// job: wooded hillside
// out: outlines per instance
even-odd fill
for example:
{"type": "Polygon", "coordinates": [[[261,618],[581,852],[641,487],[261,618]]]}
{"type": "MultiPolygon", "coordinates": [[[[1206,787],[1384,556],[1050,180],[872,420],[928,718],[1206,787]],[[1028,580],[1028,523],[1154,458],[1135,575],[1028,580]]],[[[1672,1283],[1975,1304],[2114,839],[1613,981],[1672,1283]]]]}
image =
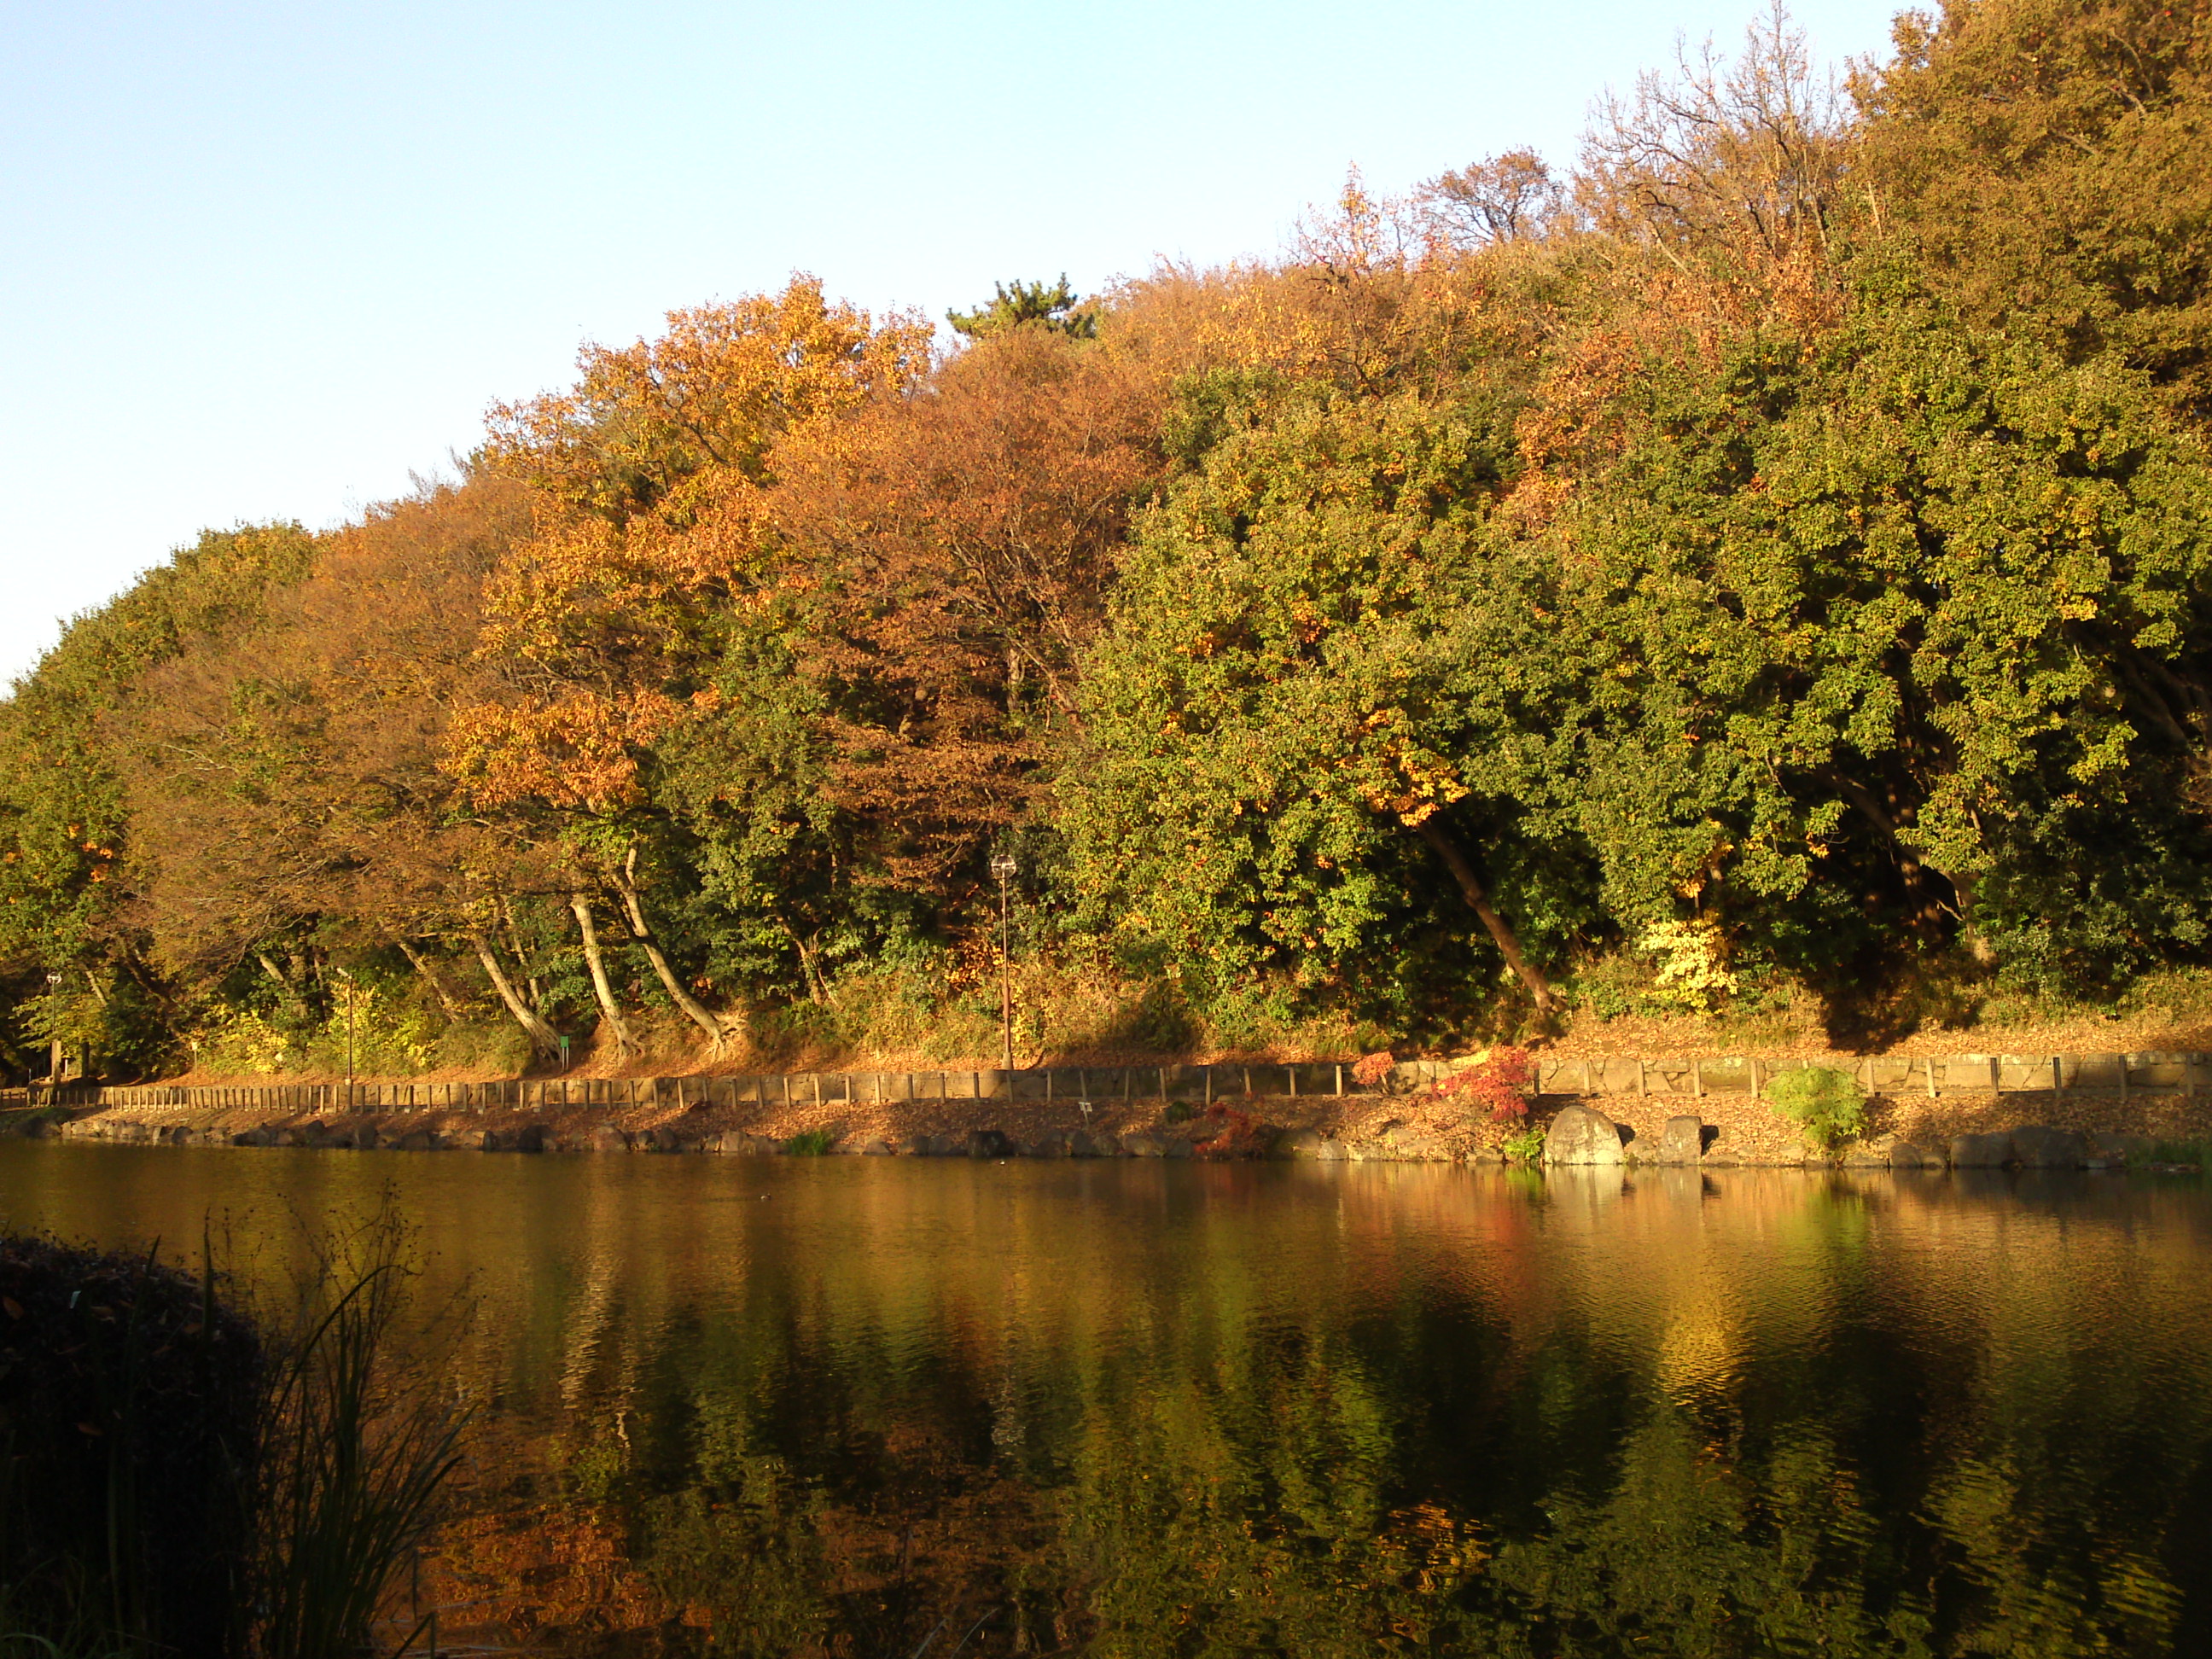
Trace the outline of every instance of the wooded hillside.
{"type": "Polygon", "coordinates": [[[1899,21],[1893,56],[1836,82],[1776,16],[1733,54],[1692,55],[1602,110],[1571,172],[1521,151],[1449,169],[1396,201],[1352,186],[1278,255],[1217,270],[1164,268],[1093,295],[1024,282],[949,321],[865,314],[799,276],[781,292],[672,313],[659,337],[583,352],[573,386],[496,407],[463,471],[327,534],[276,524],[209,532],[70,632],[0,708],[0,921],[7,1070],[39,1073],[56,1038],[97,1073],[336,1067],[349,1014],[363,1070],[520,1066],[569,1037],[607,1059],[687,1036],[704,1053],[994,1048],[999,898],[989,861],[1011,854],[1023,1052],[1451,1043],[1615,1006],[1714,1011],[1807,996],[1837,1012],[1934,981],[1949,996],[2109,997],[2137,976],[2212,957],[2212,0],[1978,0],[1899,21]]]}

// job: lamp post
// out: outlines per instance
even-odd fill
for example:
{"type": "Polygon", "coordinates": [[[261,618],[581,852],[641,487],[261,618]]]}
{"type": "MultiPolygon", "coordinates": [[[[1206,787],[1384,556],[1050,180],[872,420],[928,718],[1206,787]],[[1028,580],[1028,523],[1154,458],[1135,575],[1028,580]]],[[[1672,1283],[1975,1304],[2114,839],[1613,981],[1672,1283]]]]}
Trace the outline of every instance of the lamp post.
{"type": "Polygon", "coordinates": [[[1015,859],[1001,853],[991,858],[990,870],[1000,884],[1001,901],[1000,968],[1001,971],[1003,1061],[1011,1091],[1013,1065],[1011,1018],[1010,942],[1010,907],[1007,884],[1018,868],[1015,859]]]}
{"type": "Polygon", "coordinates": [[[346,1084],[345,1109],[349,1111],[353,1103],[355,1090],[354,982],[350,971],[339,967],[336,971],[343,987],[346,1038],[346,1084]]]}
{"type": "MultiPolygon", "coordinates": [[[[63,1081],[64,1055],[62,1039],[57,1034],[50,1040],[50,1090],[57,1092],[51,1097],[58,1097],[58,1091],[63,1081]]],[[[64,977],[60,971],[50,969],[46,975],[50,989],[50,999],[57,997],[64,977]]],[[[49,1008],[49,1015],[55,1012],[49,1008]]]]}

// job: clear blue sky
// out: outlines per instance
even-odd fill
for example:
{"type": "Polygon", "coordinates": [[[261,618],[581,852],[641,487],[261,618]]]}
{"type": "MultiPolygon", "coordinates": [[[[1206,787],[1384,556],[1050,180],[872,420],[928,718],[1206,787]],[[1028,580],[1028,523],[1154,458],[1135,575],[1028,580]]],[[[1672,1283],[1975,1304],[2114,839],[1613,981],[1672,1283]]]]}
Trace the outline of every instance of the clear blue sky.
{"type": "MultiPolygon", "coordinates": [[[[1019,7],[977,3],[520,3],[520,0],[214,4],[0,0],[0,678],[23,672],[58,635],[59,619],[103,600],[204,526],[283,517],[328,526],[473,444],[487,404],[563,382],[581,341],[634,339],[669,308],[778,285],[797,269],[869,307],[970,303],[1003,276],[1068,275],[1084,290],[1169,256],[1211,262],[1273,249],[1305,206],[1332,197],[1353,163],[1382,191],[1522,143],[1569,163],[1592,98],[1670,56],[1676,34],[1738,40],[1756,0],[1559,0],[1549,6],[1442,0],[1196,0],[1019,7]]],[[[1807,0],[1796,10],[1821,58],[1880,52],[1892,4],[1807,0]]]]}

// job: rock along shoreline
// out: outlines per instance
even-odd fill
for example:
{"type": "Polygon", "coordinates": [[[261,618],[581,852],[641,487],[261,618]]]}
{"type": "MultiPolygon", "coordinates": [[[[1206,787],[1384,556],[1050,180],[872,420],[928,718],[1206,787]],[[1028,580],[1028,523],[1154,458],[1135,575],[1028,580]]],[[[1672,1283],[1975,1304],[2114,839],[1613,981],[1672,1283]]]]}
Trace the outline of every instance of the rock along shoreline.
{"type": "MultiPolygon", "coordinates": [[[[1418,1096],[1247,1097],[1200,1110],[1171,1100],[1042,1103],[984,1099],[899,1103],[867,1110],[833,1101],[744,1114],[702,1104],[581,1107],[537,1111],[393,1109],[347,1114],[252,1108],[117,1107],[9,1114],[14,1133],[101,1145],[374,1151],[963,1158],[992,1161],[1015,1158],[1286,1159],[1349,1163],[1504,1164],[1504,1127],[1469,1116],[1462,1104],[1418,1096]]],[[[2133,1100],[2073,1102],[2074,1123],[1991,1124],[2001,1098],[1954,1099],[1938,1121],[1910,1099],[1875,1114],[1891,1126],[1860,1142],[1830,1151],[1808,1145],[1764,1103],[1698,1102],[1706,1111],[1651,1115],[1644,1127],[1615,1119],[1588,1099],[1540,1099],[1529,1121],[1544,1132],[1540,1153],[1526,1139],[1517,1150],[1547,1166],[1576,1167],[2116,1170],[2146,1165],[2159,1146],[2197,1127],[2140,1094],[2133,1100]]]]}

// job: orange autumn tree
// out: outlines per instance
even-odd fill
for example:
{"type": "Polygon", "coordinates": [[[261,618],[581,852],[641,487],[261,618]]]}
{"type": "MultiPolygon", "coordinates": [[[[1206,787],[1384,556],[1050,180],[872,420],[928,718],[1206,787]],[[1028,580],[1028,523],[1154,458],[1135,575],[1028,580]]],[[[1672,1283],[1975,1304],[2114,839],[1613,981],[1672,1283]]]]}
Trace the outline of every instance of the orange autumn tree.
{"type": "Polygon", "coordinates": [[[1164,390],[1151,368],[1062,331],[1026,321],[986,335],[909,397],[876,399],[847,420],[794,434],[778,453],[781,477],[771,500],[787,586],[797,599],[799,666],[823,695],[836,801],[860,827],[862,849],[885,878],[924,892],[939,891],[965,856],[1027,812],[1052,734],[1074,720],[1079,657],[1103,621],[1131,502],[1147,492],[1163,468],[1156,435],[1164,390]]]}
{"type": "Polygon", "coordinates": [[[619,1048],[634,1046],[605,969],[592,910],[595,887],[617,894],[629,927],[672,1001],[720,1048],[729,1024],[696,1000],[647,921],[638,850],[652,817],[639,764],[654,744],[716,705],[710,674],[727,621],[756,592],[772,451],[780,440],[913,385],[927,368],[930,331],[917,318],[896,314],[878,325],[864,310],[826,300],[816,279],[799,276],[781,293],[670,313],[665,334],[625,348],[587,347],[573,387],[492,410],[485,465],[522,479],[534,491],[536,526],[491,577],[478,655],[498,676],[500,693],[456,712],[442,760],[473,806],[539,845],[558,845],[570,874],[568,900],[602,1012],[619,1048]]]}

